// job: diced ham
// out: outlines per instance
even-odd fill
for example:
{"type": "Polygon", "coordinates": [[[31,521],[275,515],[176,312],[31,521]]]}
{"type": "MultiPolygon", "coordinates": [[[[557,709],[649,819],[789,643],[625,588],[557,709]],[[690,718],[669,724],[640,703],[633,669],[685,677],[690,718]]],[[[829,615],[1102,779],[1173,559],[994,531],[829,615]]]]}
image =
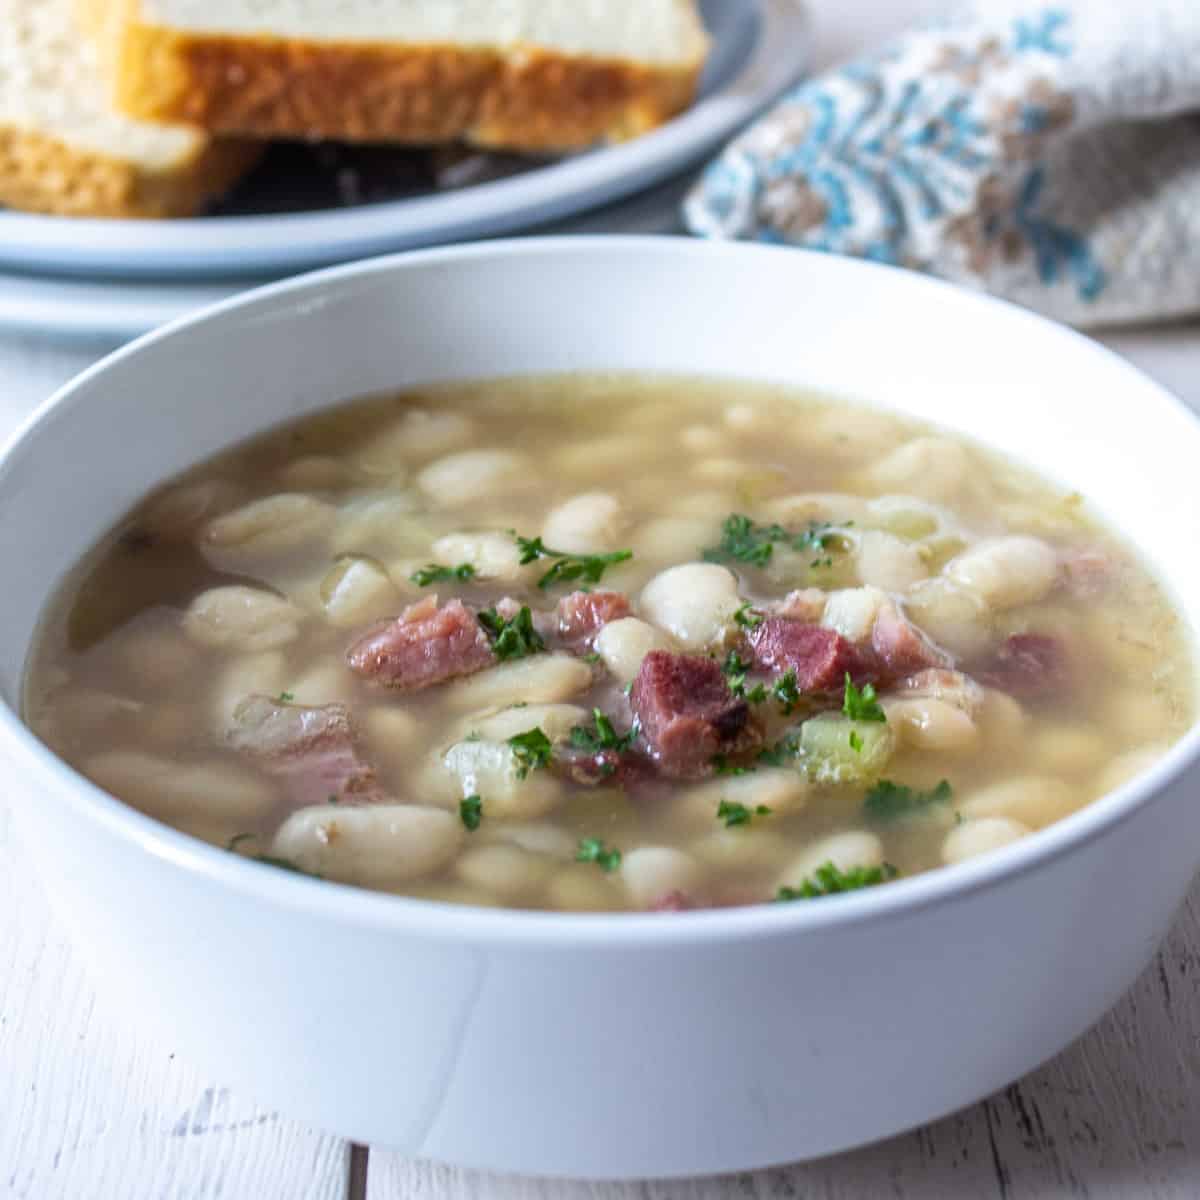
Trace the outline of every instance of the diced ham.
{"type": "Polygon", "coordinates": [[[351,647],[347,655],[348,664],[355,673],[386,686],[413,691],[472,674],[494,664],[495,659],[489,640],[473,612],[456,598],[439,608],[435,596],[408,607],[400,617],[375,627],[351,647]]]}
{"type": "Polygon", "coordinates": [[[607,623],[629,616],[631,611],[627,596],[616,592],[592,592],[576,591],[560,600],[558,606],[558,632],[566,641],[590,644],[595,636],[607,623]]]}
{"type": "Polygon", "coordinates": [[[652,650],[644,659],[631,690],[631,706],[640,723],[643,736],[663,774],[677,778],[699,777],[710,771],[715,756],[733,754],[756,747],[761,741],[761,731],[751,722],[748,702],[733,696],[719,664],[708,658],[652,650]]]}
{"type": "Polygon", "coordinates": [[[1035,699],[1059,693],[1070,685],[1070,666],[1065,648],[1059,639],[1049,635],[1027,633],[1010,636],[999,648],[992,659],[978,675],[988,685],[1022,698],[1035,699]]]}
{"type": "Polygon", "coordinates": [[[872,629],[870,648],[881,680],[885,682],[898,680],[932,668],[948,669],[954,666],[952,657],[931,642],[900,610],[893,602],[881,606],[872,629]]]}
{"type": "Polygon", "coordinates": [[[673,890],[654,901],[650,906],[649,911],[660,912],[679,912],[692,910],[697,906],[686,893],[678,890],[673,890]]]}
{"type": "Polygon", "coordinates": [[[820,622],[825,612],[827,603],[827,593],[815,587],[791,592],[771,609],[776,616],[812,624],[820,622]]]}
{"type": "Polygon", "coordinates": [[[842,689],[846,674],[857,680],[867,676],[866,664],[854,645],[834,630],[781,617],[764,619],[749,635],[757,666],[779,672],[794,672],[798,690],[805,695],[827,694],[842,689]]]}
{"type": "Polygon", "coordinates": [[[234,748],[255,758],[263,768],[283,782],[291,804],[298,808],[332,802],[363,803],[383,800],[373,768],[360,757],[349,715],[343,704],[314,707],[286,704],[258,694],[244,699],[235,710],[228,740],[234,748]]]}

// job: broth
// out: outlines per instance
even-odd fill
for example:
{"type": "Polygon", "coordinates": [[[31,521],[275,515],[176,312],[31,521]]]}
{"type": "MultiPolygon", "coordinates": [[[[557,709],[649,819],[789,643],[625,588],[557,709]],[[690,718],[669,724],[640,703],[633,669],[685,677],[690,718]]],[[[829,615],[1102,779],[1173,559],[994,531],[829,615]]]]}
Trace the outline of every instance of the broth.
{"type": "Polygon", "coordinates": [[[466,903],[567,910],[676,909],[822,897],[984,854],[1070,814],[1152,763],[1192,723],[1194,665],[1181,623],[1135,554],[1090,518],[1083,500],[962,439],[893,414],[782,389],[713,380],[617,375],[519,379],[358,400],[271,432],[200,466],[147,499],[75,569],[49,606],[27,671],[27,722],[59,755],[123,801],[177,828],[268,864],[380,890],[466,903]]]}

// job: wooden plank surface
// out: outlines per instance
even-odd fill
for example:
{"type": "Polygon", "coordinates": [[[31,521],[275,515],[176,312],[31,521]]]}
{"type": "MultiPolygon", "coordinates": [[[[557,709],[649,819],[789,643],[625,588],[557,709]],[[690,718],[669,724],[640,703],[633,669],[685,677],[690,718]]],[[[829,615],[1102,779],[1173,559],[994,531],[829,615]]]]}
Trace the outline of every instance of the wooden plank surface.
{"type": "Polygon", "coordinates": [[[223,1197],[233,1200],[341,1200],[348,1195],[348,1146],[334,1138],[311,1131],[230,1092],[164,1047],[147,1042],[126,1015],[110,1013],[98,1000],[62,932],[56,927],[9,830],[9,813],[0,807],[0,1196],[23,1200],[202,1200],[223,1197]]]}
{"type": "MultiPolygon", "coordinates": [[[[540,1181],[454,1170],[375,1151],[370,1155],[367,1200],[872,1200],[887,1197],[933,1200],[1051,1200],[1058,1197],[1090,1197],[1096,1200],[1193,1200],[1200,1195],[1200,886],[1198,882],[1160,954],[1120,1005],[1103,1022],[1061,1056],[1003,1092],[955,1116],[866,1149],[809,1164],[719,1179],[633,1184],[589,1184],[540,1181]]],[[[863,1086],[871,1087],[869,1065],[862,1065],[863,1086]]],[[[1136,886],[1134,876],[1114,886],[1136,886]]]]}

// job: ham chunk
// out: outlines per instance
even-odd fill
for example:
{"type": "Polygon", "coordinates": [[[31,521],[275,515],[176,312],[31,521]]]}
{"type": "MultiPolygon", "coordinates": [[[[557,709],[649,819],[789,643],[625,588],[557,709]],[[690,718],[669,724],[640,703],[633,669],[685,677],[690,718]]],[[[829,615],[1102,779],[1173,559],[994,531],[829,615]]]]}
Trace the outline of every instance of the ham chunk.
{"type": "Polygon", "coordinates": [[[650,911],[657,912],[677,912],[694,910],[697,906],[687,894],[679,890],[675,890],[665,894],[650,905],[650,911]]]}
{"type": "Polygon", "coordinates": [[[732,696],[719,663],[704,657],[652,651],[645,656],[629,696],[644,738],[663,774],[675,778],[695,778],[709,772],[715,756],[733,754],[756,747],[761,742],[761,733],[751,721],[748,702],[732,696]]]}
{"type": "Polygon", "coordinates": [[[948,669],[954,666],[952,657],[931,642],[900,610],[893,602],[882,605],[876,617],[871,635],[871,651],[874,658],[879,678],[886,683],[932,669],[948,669]]]}
{"type": "Polygon", "coordinates": [[[386,686],[408,691],[415,691],[453,679],[473,674],[494,664],[495,659],[489,640],[473,612],[456,598],[439,608],[436,597],[431,597],[409,607],[400,617],[375,627],[349,649],[347,663],[356,674],[386,686]]]}
{"type": "Polygon", "coordinates": [[[785,618],[768,618],[752,631],[749,640],[758,666],[780,672],[794,672],[798,690],[804,694],[823,694],[835,692],[843,687],[846,674],[858,680],[867,674],[862,657],[852,643],[834,630],[785,618]]]}
{"type": "Polygon", "coordinates": [[[608,623],[629,616],[631,611],[627,597],[621,593],[608,591],[596,592],[576,591],[563,598],[558,605],[558,632],[569,643],[584,643],[589,645],[597,633],[608,623]]]}
{"type": "Polygon", "coordinates": [[[385,798],[379,790],[374,769],[360,757],[349,715],[344,705],[334,704],[318,708],[282,703],[258,694],[243,700],[235,709],[228,742],[236,749],[256,759],[263,769],[283,782],[290,802],[296,809],[332,802],[375,802],[385,798]]]}
{"type": "Polygon", "coordinates": [[[999,648],[991,661],[980,673],[980,678],[988,685],[1022,698],[1035,699],[1050,696],[1064,691],[1070,683],[1070,668],[1065,648],[1057,638],[1045,634],[1025,633],[1010,636],[999,648]]]}

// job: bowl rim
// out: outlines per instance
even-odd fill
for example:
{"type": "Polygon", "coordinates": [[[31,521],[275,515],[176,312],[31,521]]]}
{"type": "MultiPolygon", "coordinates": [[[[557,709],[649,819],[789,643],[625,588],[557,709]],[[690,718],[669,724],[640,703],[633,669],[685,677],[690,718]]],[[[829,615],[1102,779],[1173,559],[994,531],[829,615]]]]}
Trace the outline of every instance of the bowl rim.
{"type": "MultiPolygon", "coordinates": [[[[825,898],[821,904],[760,904],[666,914],[638,912],[582,913],[490,908],[394,895],[292,874],[233,854],[151,818],[103,791],[45,746],[8,703],[0,699],[0,748],[8,751],[12,765],[42,785],[48,802],[64,802],[77,818],[94,823],[163,864],[182,870],[200,880],[277,908],[436,941],[531,948],[648,949],[781,937],[902,918],[933,906],[991,888],[1039,870],[1093,842],[1135,816],[1200,761],[1200,717],[1157,763],[1119,787],[1053,824],[989,854],[893,881],[884,887],[825,898]]],[[[286,306],[302,295],[312,302],[332,285],[361,283],[434,265],[511,258],[562,258],[603,247],[606,254],[652,255],[683,258],[735,256],[748,260],[781,256],[862,277],[891,276],[893,286],[953,296],[956,305],[974,309],[985,320],[998,311],[1075,347],[1112,375],[1154,393],[1200,428],[1200,416],[1178,397],[1112,351],[1075,330],[1006,301],[893,266],[792,248],[658,236],[581,235],[507,239],[402,252],[314,271],[244,292],[168,323],[104,357],[59,388],[27,417],[0,447],[0,477],[41,424],[67,413],[78,394],[127,358],[238,313],[286,306]]]]}

